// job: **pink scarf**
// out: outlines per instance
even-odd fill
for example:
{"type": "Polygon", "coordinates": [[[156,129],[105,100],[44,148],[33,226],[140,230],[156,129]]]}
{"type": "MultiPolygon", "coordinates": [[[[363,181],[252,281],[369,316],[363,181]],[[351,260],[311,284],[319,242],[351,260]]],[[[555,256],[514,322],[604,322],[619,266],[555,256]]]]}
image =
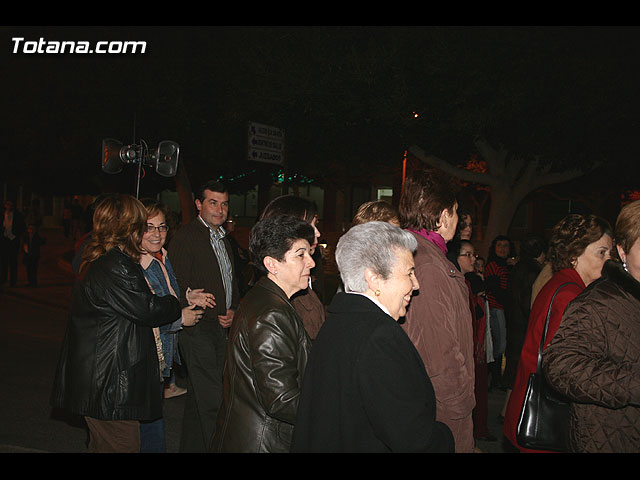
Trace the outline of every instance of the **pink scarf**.
{"type": "Polygon", "coordinates": [[[427,232],[424,228],[418,231],[410,228],[408,230],[417,234],[423,237],[429,241],[437,246],[445,255],[448,251],[444,238],[438,233],[434,231],[429,231],[427,232]]]}

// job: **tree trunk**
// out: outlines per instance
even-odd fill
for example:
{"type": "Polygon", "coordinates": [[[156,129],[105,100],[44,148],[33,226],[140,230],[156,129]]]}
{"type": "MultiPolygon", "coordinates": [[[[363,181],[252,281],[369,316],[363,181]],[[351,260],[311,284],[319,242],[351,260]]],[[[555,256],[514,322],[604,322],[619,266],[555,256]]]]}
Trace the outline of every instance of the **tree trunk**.
{"type": "Polygon", "coordinates": [[[481,241],[475,246],[476,252],[486,259],[488,255],[490,246],[494,238],[499,235],[508,235],[510,224],[520,204],[524,198],[512,188],[502,187],[492,187],[491,192],[491,200],[488,223],[481,241]]]}

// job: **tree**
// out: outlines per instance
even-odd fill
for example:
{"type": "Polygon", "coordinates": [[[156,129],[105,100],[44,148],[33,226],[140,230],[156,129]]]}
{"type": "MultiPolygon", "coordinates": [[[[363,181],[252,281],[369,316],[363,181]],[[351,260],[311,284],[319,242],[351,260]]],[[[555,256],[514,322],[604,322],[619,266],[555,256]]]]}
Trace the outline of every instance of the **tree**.
{"type": "Polygon", "coordinates": [[[511,156],[508,150],[504,147],[495,148],[482,138],[476,138],[475,144],[482,157],[487,162],[488,172],[478,172],[455,166],[433,155],[429,155],[417,145],[410,146],[409,151],[419,159],[430,166],[440,169],[461,180],[490,187],[491,203],[488,224],[484,234],[481,249],[485,252],[491,240],[500,234],[506,234],[513,218],[522,201],[531,193],[544,186],[565,182],[582,176],[585,172],[579,169],[568,170],[561,172],[550,172],[551,165],[542,166],[539,160],[526,161],[523,156],[511,156]]]}
{"type": "Polygon", "coordinates": [[[479,28],[464,32],[443,32],[442,55],[429,55],[431,77],[438,85],[438,98],[424,97],[425,120],[412,130],[414,142],[408,150],[427,165],[441,169],[463,181],[488,186],[491,200],[487,229],[483,238],[484,250],[496,235],[508,233],[510,224],[518,208],[528,195],[544,187],[576,179],[604,164],[628,173],[639,171],[634,158],[638,152],[633,132],[637,125],[635,118],[639,106],[632,93],[630,81],[639,77],[636,46],[637,29],[593,29],[549,28],[487,29],[479,28]],[[469,156],[477,153],[486,163],[486,171],[480,172],[465,168],[469,156]],[[457,146],[451,139],[456,137],[460,140],[457,146]]]}

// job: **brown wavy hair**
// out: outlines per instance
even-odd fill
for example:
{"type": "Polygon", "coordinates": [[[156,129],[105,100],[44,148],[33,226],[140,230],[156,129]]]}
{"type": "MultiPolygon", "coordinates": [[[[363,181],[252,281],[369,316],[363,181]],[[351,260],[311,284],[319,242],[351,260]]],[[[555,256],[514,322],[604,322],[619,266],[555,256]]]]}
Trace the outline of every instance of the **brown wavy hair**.
{"type": "Polygon", "coordinates": [[[549,244],[548,258],[552,266],[554,272],[567,268],[573,268],[574,262],[584,251],[588,245],[596,241],[606,234],[612,236],[612,232],[610,224],[605,220],[595,215],[570,214],[564,218],[554,226],[549,244]]]}
{"type": "Polygon", "coordinates": [[[147,225],[147,212],[143,204],[133,196],[122,194],[113,194],[102,200],[96,208],[93,217],[93,228],[90,239],[84,249],[80,271],[82,275],[87,267],[93,262],[115,247],[118,247],[135,261],[139,261],[142,252],[140,244],[147,225]]]}
{"type": "Polygon", "coordinates": [[[358,209],[352,221],[353,225],[358,225],[372,221],[395,222],[399,223],[399,214],[396,207],[384,200],[377,200],[363,203],[358,209]]]}
{"type": "Polygon", "coordinates": [[[445,208],[451,213],[457,202],[456,196],[459,186],[453,177],[440,170],[434,169],[422,169],[414,172],[406,179],[399,205],[400,220],[402,228],[437,230],[441,214],[445,208]]]}

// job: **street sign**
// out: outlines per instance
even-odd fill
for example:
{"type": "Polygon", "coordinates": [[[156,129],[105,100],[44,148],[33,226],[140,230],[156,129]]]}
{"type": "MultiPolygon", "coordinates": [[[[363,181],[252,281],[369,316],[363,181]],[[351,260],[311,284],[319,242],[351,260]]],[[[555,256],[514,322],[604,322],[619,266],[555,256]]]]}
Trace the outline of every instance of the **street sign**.
{"type": "Polygon", "coordinates": [[[250,122],[248,132],[248,159],[251,161],[256,161],[282,165],[284,161],[284,141],[285,137],[284,130],[279,128],[261,124],[260,123],[250,122]]]}

